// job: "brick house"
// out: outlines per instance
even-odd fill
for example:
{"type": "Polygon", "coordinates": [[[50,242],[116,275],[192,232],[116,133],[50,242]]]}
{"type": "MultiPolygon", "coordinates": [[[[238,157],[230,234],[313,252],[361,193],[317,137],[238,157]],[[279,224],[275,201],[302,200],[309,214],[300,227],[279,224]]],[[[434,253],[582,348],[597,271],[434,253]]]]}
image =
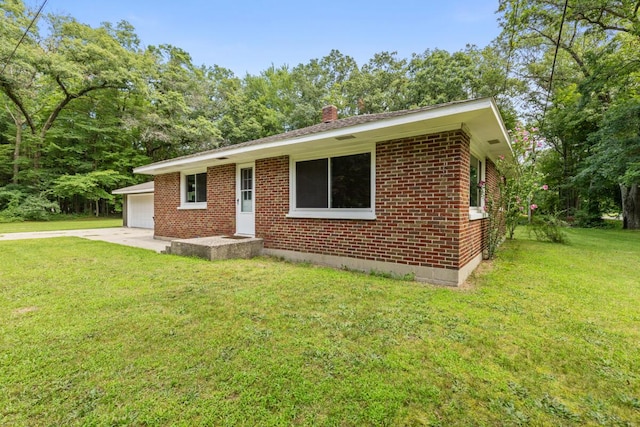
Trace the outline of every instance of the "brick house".
{"type": "Polygon", "coordinates": [[[155,175],[155,236],[161,238],[187,238],[220,235],[245,235],[263,238],[265,254],[338,267],[413,275],[417,280],[456,286],[462,283],[481,261],[485,242],[486,218],[481,181],[490,189],[495,187],[498,177],[493,163],[499,155],[511,155],[507,132],[494,101],[490,97],[401,111],[337,119],[337,108],[330,106],[323,109],[323,123],[273,136],[135,168],[135,173],[155,175]]]}

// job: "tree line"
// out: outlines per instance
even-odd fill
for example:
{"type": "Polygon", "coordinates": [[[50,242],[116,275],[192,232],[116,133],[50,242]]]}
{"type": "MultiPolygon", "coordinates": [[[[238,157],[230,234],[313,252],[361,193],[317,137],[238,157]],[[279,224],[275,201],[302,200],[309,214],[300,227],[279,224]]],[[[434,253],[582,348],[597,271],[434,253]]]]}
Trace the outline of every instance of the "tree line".
{"type": "Polygon", "coordinates": [[[514,128],[518,118],[539,126],[549,146],[538,158],[557,197],[550,199],[544,209],[594,225],[605,211],[625,210],[628,226],[638,229],[638,190],[638,66],[637,2],[617,1],[613,12],[605,8],[612,2],[589,0],[569,7],[562,24],[563,1],[501,1],[498,9],[503,33],[489,46],[481,48],[471,45],[456,53],[432,48],[403,59],[394,52],[378,52],[363,65],[337,50],[297,66],[272,65],[256,75],[238,76],[224,66],[195,65],[187,51],[172,45],[144,46],[129,22],[105,23],[93,29],[69,16],[50,14],[41,17],[12,55],[14,49],[35,14],[20,0],[7,0],[0,3],[0,209],[6,216],[37,216],[49,211],[105,213],[116,208],[110,190],[144,179],[132,175],[132,169],[142,164],[272,135],[318,123],[323,105],[336,104],[340,117],[405,109],[462,99],[494,96],[509,128],[514,128]]]}

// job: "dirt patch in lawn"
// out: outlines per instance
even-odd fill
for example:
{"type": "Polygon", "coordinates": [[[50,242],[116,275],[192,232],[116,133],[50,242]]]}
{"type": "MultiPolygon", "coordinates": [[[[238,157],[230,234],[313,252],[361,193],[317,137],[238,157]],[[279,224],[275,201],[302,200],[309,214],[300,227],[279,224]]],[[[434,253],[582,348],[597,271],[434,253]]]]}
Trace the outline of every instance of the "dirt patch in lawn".
{"type": "Polygon", "coordinates": [[[39,310],[39,307],[35,306],[30,306],[32,307],[24,307],[16,309],[13,312],[13,314],[19,315],[28,313],[33,312],[39,310]]]}
{"type": "Polygon", "coordinates": [[[482,277],[486,274],[493,270],[494,266],[493,260],[483,260],[473,272],[462,285],[461,285],[456,289],[463,291],[468,291],[475,290],[478,286],[482,277]]]}

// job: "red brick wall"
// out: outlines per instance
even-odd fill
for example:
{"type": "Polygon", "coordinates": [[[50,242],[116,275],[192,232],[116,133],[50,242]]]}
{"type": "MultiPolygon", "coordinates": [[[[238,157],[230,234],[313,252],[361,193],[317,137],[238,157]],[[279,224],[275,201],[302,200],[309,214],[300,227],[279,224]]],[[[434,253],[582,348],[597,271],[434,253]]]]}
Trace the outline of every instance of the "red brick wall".
{"type": "Polygon", "coordinates": [[[173,173],[155,176],[155,189],[154,206],[155,226],[154,235],[162,237],[169,237],[188,238],[218,235],[227,235],[235,233],[235,164],[211,167],[207,169],[207,209],[178,209],[180,205],[180,173],[173,173]]]}
{"type": "Polygon", "coordinates": [[[256,216],[255,220],[256,236],[264,239],[264,247],[270,248],[276,248],[275,242],[288,239],[290,231],[285,231],[292,226],[284,216],[288,213],[289,207],[289,156],[280,157],[257,160],[255,164],[255,208],[256,216]]]}
{"type": "MultiPolygon", "coordinates": [[[[453,269],[462,267],[482,251],[485,220],[469,221],[469,137],[463,130],[381,142],[376,146],[376,220],[346,220],[286,218],[289,208],[289,156],[255,160],[255,179],[256,237],[262,237],[266,248],[350,257],[420,266],[453,269]]],[[[157,176],[155,183],[156,236],[188,238],[235,233],[235,164],[208,168],[207,210],[180,210],[180,175],[176,173],[157,176]]],[[[487,187],[495,186],[497,176],[493,163],[487,162],[487,187]]]]}
{"type": "Polygon", "coordinates": [[[279,249],[351,257],[421,266],[455,269],[461,267],[459,233],[468,223],[468,189],[469,137],[461,130],[444,133],[377,143],[376,154],[376,221],[287,218],[289,198],[289,157],[282,157],[256,161],[256,237],[263,237],[265,248],[279,249]]]}

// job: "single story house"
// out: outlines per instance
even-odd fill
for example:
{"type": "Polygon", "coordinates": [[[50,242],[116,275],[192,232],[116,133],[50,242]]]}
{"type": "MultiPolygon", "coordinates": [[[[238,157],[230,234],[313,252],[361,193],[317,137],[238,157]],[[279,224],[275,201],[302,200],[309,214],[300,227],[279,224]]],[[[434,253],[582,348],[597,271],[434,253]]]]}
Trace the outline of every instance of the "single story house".
{"type": "Polygon", "coordinates": [[[494,162],[499,155],[511,156],[508,134],[494,100],[483,98],[414,109],[338,119],[336,106],[323,108],[323,123],[256,140],[137,167],[133,172],[155,176],[155,236],[159,238],[188,238],[221,235],[255,236],[263,239],[264,254],[338,267],[413,276],[418,280],[447,285],[459,286],[482,260],[487,222],[484,210],[484,191],[497,188],[498,178],[494,162]]]}
{"type": "Polygon", "coordinates": [[[128,227],[154,229],[154,181],[144,183],[122,188],[113,191],[112,194],[123,195],[123,226],[128,227]]]}

